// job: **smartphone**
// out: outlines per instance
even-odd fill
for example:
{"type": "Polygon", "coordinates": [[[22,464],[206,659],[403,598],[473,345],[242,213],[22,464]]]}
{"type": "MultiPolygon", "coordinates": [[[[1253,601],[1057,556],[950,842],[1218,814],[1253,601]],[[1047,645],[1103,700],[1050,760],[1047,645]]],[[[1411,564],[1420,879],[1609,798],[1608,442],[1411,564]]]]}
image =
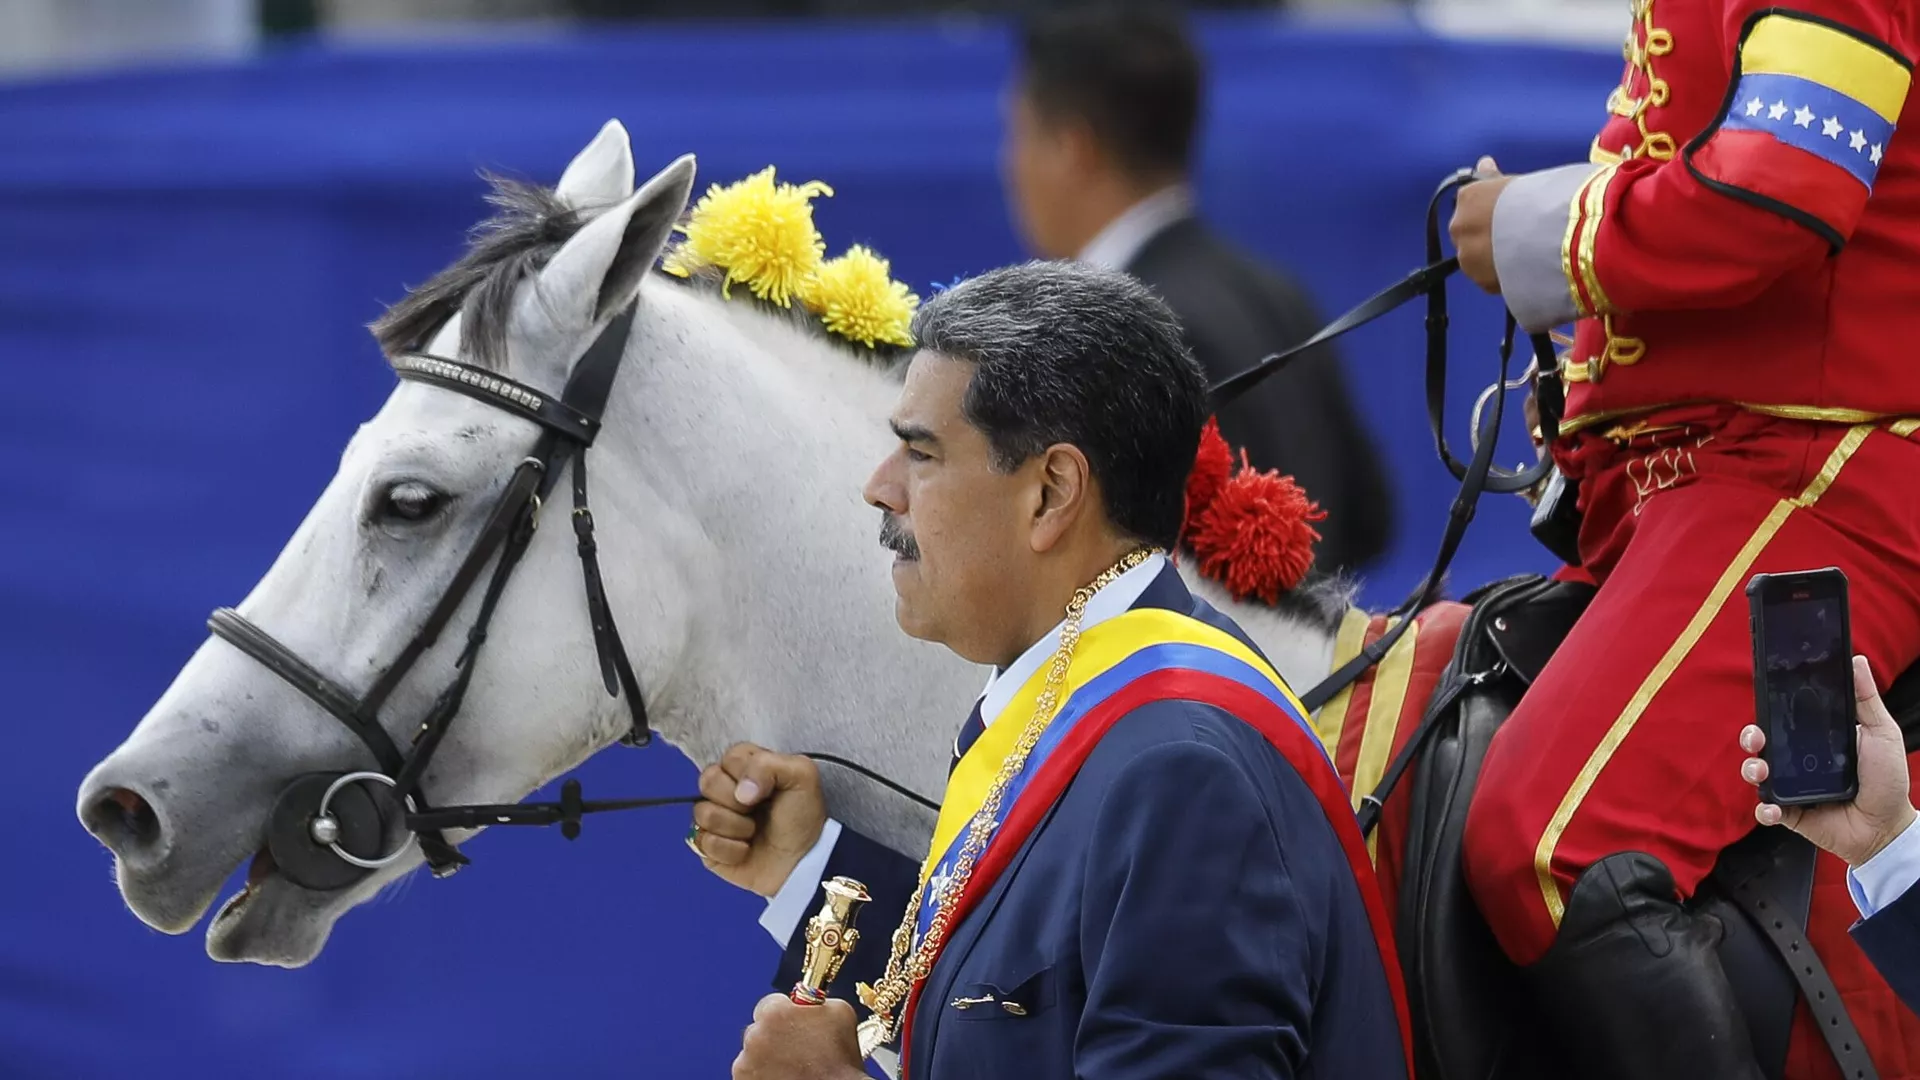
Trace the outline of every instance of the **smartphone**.
{"type": "Polygon", "coordinates": [[[1747,586],[1754,651],[1756,715],[1767,741],[1762,755],[1768,764],[1769,778],[1760,788],[1761,799],[1781,805],[1804,805],[1852,800],[1857,795],[1856,726],[1846,577],[1835,567],[1791,573],[1754,575],[1747,586]]]}

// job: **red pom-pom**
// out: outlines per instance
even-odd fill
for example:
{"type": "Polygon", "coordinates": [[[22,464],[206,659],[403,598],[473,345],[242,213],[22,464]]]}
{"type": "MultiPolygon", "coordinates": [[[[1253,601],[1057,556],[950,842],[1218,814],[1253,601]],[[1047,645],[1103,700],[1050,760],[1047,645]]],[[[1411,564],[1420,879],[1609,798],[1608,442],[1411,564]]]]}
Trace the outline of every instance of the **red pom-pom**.
{"type": "Polygon", "coordinates": [[[1233,463],[1232,451],[1220,433],[1215,419],[1209,418],[1203,429],[1199,446],[1185,489],[1185,528],[1191,531],[1229,481],[1233,463]]]}
{"type": "Polygon", "coordinates": [[[1270,604],[1301,582],[1313,563],[1313,544],[1321,537],[1310,523],[1325,519],[1326,514],[1292,478],[1270,471],[1257,471],[1246,465],[1243,452],[1242,468],[1221,487],[1197,519],[1189,522],[1188,543],[1200,560],[1201,572],[1222,582],[1237,599],[1256,594],[1270,604]]]}

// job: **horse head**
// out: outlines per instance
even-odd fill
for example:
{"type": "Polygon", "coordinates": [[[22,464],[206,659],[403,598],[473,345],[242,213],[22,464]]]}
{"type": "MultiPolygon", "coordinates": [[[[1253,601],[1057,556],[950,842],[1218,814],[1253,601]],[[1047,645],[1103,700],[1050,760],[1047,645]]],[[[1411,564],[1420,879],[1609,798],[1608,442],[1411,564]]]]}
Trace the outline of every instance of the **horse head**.
{"type": "MultiPolygon", "coordinates": [[[[226,640],[203,643],[128,739],[84,779],[77,808],[82,822],[114,855],[118,885],[133,912],[156,929],[179,934],[197,923],[234,867],[252,857],[247,887],[224,906],[207,932],[213,957],[299,966],[318,954],[336,918],[418,864],[418,851],[336,890],[313,890],[286,880],[266,847],[267,822],[284,789],[298,777],[380,768],[356,733],[226,640]]],[[[425,381],[403,381],[351,440],[330,483],[238,612],[334,683],[360,694],[389,668],[445,594],[543,431],[533,420],[425,381]]],[[[627,134],[612,122],[570,165],[554,192],[504,188],[502,197],[521,199],[515,227],[495,229],[461,262],[396,306],[375,328],[389,354],[416,352],[450,359],[556,395],[609,317],[635,304],[691,193],[695,164],[683,156],[636,190],[627,134]]],[[[459,715],[420,781],[437,803],[512,802],[620,737],[629,721],[627,705],[602,689],[592,628],[581,603],[574,539],[561,514],[549,513],[503,592],[459,715]]],[[[690,638],[695,570],[688,554],[700,529],[646,477],[621,469],[593,506],[603,533],[621,536],[621,562],[607,571],[630,634],[625,643],[643,685],[658,688],[690,638]]],[[[376,721],[395,745],[405,748],[451,678],[485,592],[476,586],[387,696],[376,721]]],[[[407,838],[396,822],[381,842],[396,848],[407,838]]],[[[631,410],[616,401],[607,422],[621,425],[631,410]]]]}

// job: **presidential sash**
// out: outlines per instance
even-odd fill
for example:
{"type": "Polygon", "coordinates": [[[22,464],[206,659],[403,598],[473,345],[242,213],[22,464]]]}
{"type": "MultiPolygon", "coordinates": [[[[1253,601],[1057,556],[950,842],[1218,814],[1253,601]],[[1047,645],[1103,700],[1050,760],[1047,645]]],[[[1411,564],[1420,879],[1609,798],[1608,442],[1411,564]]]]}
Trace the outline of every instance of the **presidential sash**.
{"type": "MultiPolygon", "coordinates": [[[[1335,831],[1357,881],[1390,986],[1412,1076],[1410,1022],[1387,907],[1371,880],[1371,863],[1344,789],[1305,709],[1269,664],[1238,638],[1194,618],[1165,609],[1138,608],[1084,630],[1063,680],[1057,711],[1006,788],[991,824],[992,830],[952,909],[952,925],[958,925],[988,892],[1066,788],[1101,737],[1123,716],[1153,701],[1180,700],[1215,706],[1252,725],[1287,759],[1312,790],[1335,831]]],[[[1048,671],[1043,666],[1023,687],[962,758],[949,779],[930,851],[921,871],[921,907],[916,914],[915,942],[924,941],[975,815],[981,811],[993,782],[1017,744],[1045,689],[1048,671]]],[[[919,987],[908,992],[901,1023],[901,1059],[905,1063],[919,987]]]]}

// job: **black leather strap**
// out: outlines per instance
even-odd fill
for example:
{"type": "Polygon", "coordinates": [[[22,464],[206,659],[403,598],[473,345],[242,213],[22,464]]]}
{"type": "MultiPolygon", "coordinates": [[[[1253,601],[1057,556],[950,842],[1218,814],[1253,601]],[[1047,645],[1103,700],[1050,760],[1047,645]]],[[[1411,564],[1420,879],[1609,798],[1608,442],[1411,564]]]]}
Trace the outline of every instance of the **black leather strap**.
{"type": "Polygon", "coordinates": [[[1797,836],[1764,834],[1771,850],[1746,841],[1725,850],[1713,873],[1727,896],[1769,941],[1792,976],[1843,1076],[1849,1080],[1879,1080],[1875,1067],[1834,983],[1803,931],[1810,905],[1815,855],[1812,845],[1797,836]]]}
{"type": "Polygon", "coordinates": [[[532,497],[548,471],[545,460],[551,456],[553,436],[547,434],[531,456],[521,461],[471,550],[426,621],[362,699],[360,710],[374,716],[424,653],[433,646],[466,599],[467,593],[522,519],[538,511],[532,497]]]}
{"type": "Polygon", "coordinates": [[[401,378],[427,383],[455,391],[511,413],[519,415],[580,443],[591,444],[600,426],[597,413],[586,413],[564,401],[554,399],[535,389],[495,373],[447,358],[424,354],[405,354],[392,358],[392,367],[401,378]]]}
{"type": "Polygon", "coordinates": [[[1229,377],[1209,389],[1212,408],[1217,411],[1247,393],[1302,354],[1375,320],[1422,296],[1432,296],[1441,289],[1446,278],[1458,269],[1458,258],[1436,259],[1352,308],[1306,340],[1262,359],[1252,366],[1229,377]]]}
{"type": "Polygon", "coordinates": [[[581,815],[622,810],[697,803],[702,797],[698,795],[595,801],[581,799],[581,782],[570,778],[562,785],[561,798],[557,802],[486,805],[476,804],[406,814],[407,827],[415,831],[477,828],[502,825],[526,825],[537,826],[561,824],[567,839],[578,838],[581,815]]]}
{"type": "Polygon", "coordinates": [[[603,684],[610,696],[625,696],[630,716],[629,730],[622,740],[632,746],[646,746],[652,738],[647,708],[636,676],[612,615],[598,563],[594,521],[587,499],[586,451],[582,448],[572,460],[574,502],[572,518],[582,570],[590,622],[594,635],[603,684]]]}
{"type": "Polygon", "coordinates": [[[313,667],[281,643],[231,608],[220,608],[213,612],[207,623],[209,631],[279,676],[352,730],[368,748],[380,769],[390,775],[402,765],[403,755],[384,728],[363,714],[353,694],[313,667]]]}
{"type": "MultiPolygon", "coordinates": [[[[1479,441],[1450,508],[1448,523],[1431,569],[1419,585],[1395,611],[1401,620],[1379,639],[1310,689],[1300,700],[1309,713],[1317,710],[1384,658],[1408,630],[1417,612],[1432,600],[1470,524],[1490,474],[1496,440],[1490,436],[1479,441]]],[[[1500,356],[1500,376],[1503,386],[1508,376],[1515,325],[1510,314],[1500,356]]],[[[1496,394],[1491,413],[1493,430],[1498,432],[1504,409],[1504,394],[1496,394]]]]}

